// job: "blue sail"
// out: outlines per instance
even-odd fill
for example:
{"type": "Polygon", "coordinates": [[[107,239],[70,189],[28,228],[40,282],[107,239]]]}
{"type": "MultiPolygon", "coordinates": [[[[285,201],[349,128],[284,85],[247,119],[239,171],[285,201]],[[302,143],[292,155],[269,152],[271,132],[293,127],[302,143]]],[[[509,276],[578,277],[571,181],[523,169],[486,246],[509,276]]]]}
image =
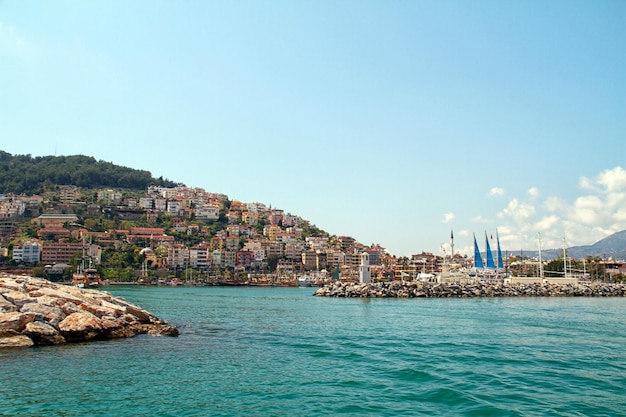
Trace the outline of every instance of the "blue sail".
{"type": "Polygon", "coordinates": [[[504,269],[504,265],[503,262],[501,249],[499,240],[499,236],[497,231],[496,229],[497,245],[497,265],[498,269],[504,269]]]}
{"type": "Polygon", "coordinates": [[[475,251],[474,258],[474,267],[477,268],[484,268],[484,266],[480,252],[479,247],[478,247],[475,235],[474,236],[474,253],[475,251]]]}
{"type": "Polygon", "coordinates": [[[496,269],[495,262],[494,264],[493,254],[491,250],[488,238],[486,233],[485,231],[486,248],[486,252],[487,268],[494,269],[496,269]]]}

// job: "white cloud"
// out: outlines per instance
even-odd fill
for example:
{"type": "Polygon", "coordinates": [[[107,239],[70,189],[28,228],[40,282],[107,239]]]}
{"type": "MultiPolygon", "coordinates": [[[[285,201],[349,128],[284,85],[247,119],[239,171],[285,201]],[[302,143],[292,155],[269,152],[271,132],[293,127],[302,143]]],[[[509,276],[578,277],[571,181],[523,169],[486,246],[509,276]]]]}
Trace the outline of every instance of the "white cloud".
{"type": "Polygon", "coordinates": [[[559,216],[552,215],[550,216],[544,217],[540,220],[534,224],[533,229],[539,232],[543,232],[553,230],[560,220],[559,216]]]}
{"type": "Polygon", "coordinates": [[[505,191],[503,188],[498,187],[494,187],[490,190],[489,195],[492,196],[500,196],[504,195],[505,191]]]}
{"type": "Polygon", "coordinates": [[[597,196],[584,196],[576,199],[570,215],[571,219],[587,225],[592,225],[597,224],[602,221],[605,208],[604,202],[597,196]]]}
{"type": "Polygon", "coordinates": [[[620,207],[615,211],[614,215],[614,219],[616,222],[626,224],[626,207],[620,207]]]}
{"type": "Polygon", "coordinates": [[[444,214],[444,217],[442,221],[444,223],[448,223],[452,222],[455,218],[455,216],[453,213],[449,212],[444,214]]]}
{"type": "Polygon", "coordinates": [[[547,198],[544,203],[543,205],[545,209],[551,212],[555,212],[557,211],[564,210],[566,206],[565,202],[559,198],[555,196],[550,196],[552,197],[547,198]]]}
{"type": "Polygon", "coordinates": [[[592,180],[584,176],[579,178],[579,186],[583,189],[589,190],[593,190],[594,189],[594,185],[592,180]]]}
{"type": "Polygon", "coordinates": [[[509,217],[519,222],[523,221],[529,218],[535,214],[535,206],[531,205],[521,202],[515,198],[510,200],[508,206],[501,212],[505,217],[509,217]]]}
{"type": "Polygon", "coordinates": [[[615,167],[615,168],[603,171],[597,178],[597,183],[605,187],[606,191],[610,193],[617,192],[623,189],[626,189],[626,170],[620,167],[615,167]]]}
{"type": "Polygon", "coordinates": [[[540,193],[537,187],[531,187],[527,192],[530,198],[534,200],[534,199],[538,198],[540,193]]]}

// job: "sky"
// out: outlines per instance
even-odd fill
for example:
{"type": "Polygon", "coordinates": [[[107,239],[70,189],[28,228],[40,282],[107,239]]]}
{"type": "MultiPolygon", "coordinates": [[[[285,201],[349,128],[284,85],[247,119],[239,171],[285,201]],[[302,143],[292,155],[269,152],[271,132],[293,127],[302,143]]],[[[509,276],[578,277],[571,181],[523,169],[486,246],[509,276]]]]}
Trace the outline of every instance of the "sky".
{"type": "Polygon", "coordinates": [[[213,192],[224,193],[234,200],[264,203],[304,218],[333,235],[350,235],[365,245],[379,244],[396,256],[449,250],[450,233],[454,231],[455,252],[472,255],[473,233],[480,240],[498,233],[503,250],[537,249],[590,244],[626,228],[626,2],[622,0],[505,1],[475,0],[155,1],[38,1],[0,0],[0,150],[16,155],[87,155],[213,192]]]}

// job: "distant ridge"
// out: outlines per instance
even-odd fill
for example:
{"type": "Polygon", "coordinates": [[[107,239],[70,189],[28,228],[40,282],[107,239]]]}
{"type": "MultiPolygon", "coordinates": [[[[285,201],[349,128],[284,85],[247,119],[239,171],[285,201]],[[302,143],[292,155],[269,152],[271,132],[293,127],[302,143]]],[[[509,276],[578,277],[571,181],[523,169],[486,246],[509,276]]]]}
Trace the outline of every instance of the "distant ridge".
{"type": "MultiPolygon", "coordinates": [[[[575,246],[567,248],[568,257],[579,258],[593,257],[597,256],[603,258],[613,258],[619,260],[626,260],[626,230],[622,230],[602,239],[591,245],[575,246]]],[[[563,249],[542,249],[542,258],[548,260],[557,258],[563,254],[563,249]]],[[[538,250],[530,251],[522,250],[524,251],[508,251],[508,255],[523,255],[533,258],[538,256],[538,250]]]]}

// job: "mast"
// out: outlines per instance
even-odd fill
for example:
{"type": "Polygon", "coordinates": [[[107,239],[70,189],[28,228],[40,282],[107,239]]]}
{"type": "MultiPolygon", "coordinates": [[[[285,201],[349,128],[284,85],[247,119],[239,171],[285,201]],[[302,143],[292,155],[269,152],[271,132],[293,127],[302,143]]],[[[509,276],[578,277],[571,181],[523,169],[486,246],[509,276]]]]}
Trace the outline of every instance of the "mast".
{"type": "Polygon", "coordinates": [[[567,258],[566,245],[566,241],[564,237],[563,240],[563,250],[564,268],[564,278],[567,278],[568,275],[567,270],[567,258]]]}
{"type": "Polygon", "coordinates": [[[542,260],[541,247],[541,240],[540,231],[538,234],[539,258],[539,275],[542,280],[544,275],[543,268],[542,260]]]}
{"type": "Polygon", "coordinates": [[[499,239],[499,235],[497,230],[496,228],[497,246],[497,268],[500,269],[504,269],[504,267],[501,249],[499,239]]]}

